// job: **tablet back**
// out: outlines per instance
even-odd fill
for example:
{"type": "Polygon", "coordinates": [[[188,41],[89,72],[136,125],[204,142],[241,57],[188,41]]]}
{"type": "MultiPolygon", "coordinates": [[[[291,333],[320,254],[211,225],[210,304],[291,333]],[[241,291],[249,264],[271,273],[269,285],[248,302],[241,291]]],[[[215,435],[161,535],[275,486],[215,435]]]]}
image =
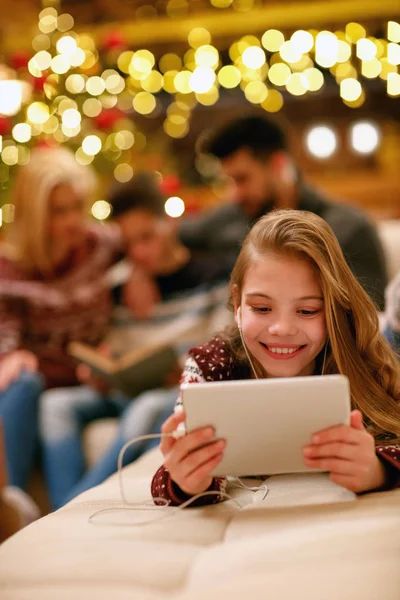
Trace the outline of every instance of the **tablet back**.
{"type": "Polygon", "coordinates": [[[215,382],[182,385],[182,399],[186,417],[187,432],[211,424],[216,430],[216,437],[228,440],[222,461],[212,474],[216,476],[237,475],[264,475],[310,471],[303,463],[302,447],[311,441],[312,434],[329,427],[350,422],[350,392],[348,378],[340,375],[215,382]]]}

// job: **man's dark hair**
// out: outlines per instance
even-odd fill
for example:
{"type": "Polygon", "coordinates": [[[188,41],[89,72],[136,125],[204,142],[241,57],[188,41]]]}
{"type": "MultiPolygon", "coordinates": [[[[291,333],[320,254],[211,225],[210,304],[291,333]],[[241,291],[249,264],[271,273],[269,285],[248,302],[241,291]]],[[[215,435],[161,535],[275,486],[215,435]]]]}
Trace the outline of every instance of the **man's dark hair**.
{"type": "Polygon", "coordinates": [[[125,183],[116,184],[110,189],[108,200],[112,207],[112,217],[118,217],[129,211],[137,209],[145,210],[153,214],[162,216],[164,214],[164,206],[165,200],[161,191],[156,175],[150,172],[142,171],[135,174],[131,180],[125,183]]]}
{"type": "Polygon", "coordinates": [[[274,121],[266,117],[253,115],[238,118],[223,126],[212,134],[205,138],[201,146],[201,151],[214,156],[219,159],[225,159],[240,150],[246,148],[257,158],[265,158],[278,151],[287,149],[287,140],[284,130],[274,121]]]}

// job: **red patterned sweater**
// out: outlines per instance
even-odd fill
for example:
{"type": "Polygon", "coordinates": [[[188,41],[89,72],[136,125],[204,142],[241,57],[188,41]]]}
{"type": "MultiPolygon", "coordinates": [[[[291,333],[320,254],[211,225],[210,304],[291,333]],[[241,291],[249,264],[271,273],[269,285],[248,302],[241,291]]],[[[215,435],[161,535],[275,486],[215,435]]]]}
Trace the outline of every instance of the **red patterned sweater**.
{"type": "MultiPolygon", "coordinates": [[[[240,364],[234,361],[225,342],[220,337],[216,336],[209,342],[191,350],[182,375],[181,383],[194,383],[211,381],[249,379],[251,375],[249,367],[245,364],[240,364]]],[[[172,480],[168,471],[165,467],[161,466],[154,476],[151,485],[151,491],[153,498],[162,498],[168,501],[171,506],[177,506],[190,498],[172,480]]],[[[384,440],[385,445],[376,445],[376,452],[385,465],[387,476],[386,485],[380,490],[386,490],[400,487],[400,445],[386,445],[390,439],[388,435],[384,440]]],[[[220,495],[210,495],[199,499],[189,506],[197,506],[219,502],[224,498],[220,495]]],[[[221,478],[214,478],[209,490],[218,491],[224,491],[226,481],[221,478]]],[[[181,399],[177,398],[177,407],[181,405],[181,399]]],[[[162,503],[155,500],[156,505],[162,503]]]]}
{"type": "Polygon", "coordinates": [[[90,225],[87,230],[84,242],[80,248],[73,251],[64,264],[59,266],[52,277],[46,279],[39,273],[27,274],[8,258],[0,256],[0,359],[14,350],[22,348],[29,350],[38,357],[40,370],[45,377],[48,387],[72,385],[77,383],[75,374],[76,364],[66,351],[67,344],[75,339],[96,346],[107,332],[110,320],[112,307],[112,299],[107,279],[107,271],[117,258],[120,247],[120,234],[115,226],[90,225]]]}

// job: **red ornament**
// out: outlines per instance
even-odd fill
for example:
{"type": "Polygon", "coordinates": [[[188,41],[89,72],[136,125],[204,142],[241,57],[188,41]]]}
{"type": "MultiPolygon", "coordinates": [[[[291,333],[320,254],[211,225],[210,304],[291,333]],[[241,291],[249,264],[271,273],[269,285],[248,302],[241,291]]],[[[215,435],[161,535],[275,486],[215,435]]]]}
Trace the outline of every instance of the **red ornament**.
{"type": "Polygon", "coordinates": [[[114,126],[124,115],[119,109],[115,108],[109,109],[103,109],[100,114],[93,118],[94,121],[98,129],[103,130],[108,130],[113,128],[114,126]]]}
{"type": "Polygon", "coordinates": [[[12,126],[12,122],[10,118],[6,117],[0,115],[0,135],[7,135],[11,132],[12,126]]]}
{"type": "Polygon", "coordinates": [[[26,68],[31,57],[31,55],[26,52],[22,50],[20,50],[12,54],[9,60],[9,63],[11,67],[17,70],[24,68],[26,68]]]}
{"type": "Polygon", "coordinates": [[[46,83],[47,77],[48,76],[43,76],[39,77],[33,77],[31,80],[32,85],[35,92],[39,92],[39,93],[43,92],[45,81],[46,83]]]}
{"type": "Polygon", "coordinates": [[[110,50],[122,48],[127,46],[126,40],[122,33],[118,31],[113,31],[106,36],[103,41],[103,48],[106,50],[110,50]]]}
{"type": "Polygon", "coordinates": [[[166,195],[170,195],[176,193],[182,186],[181,181],[179,177],[173,174],[164,175],[160,186],[162,191],[166,195]]]}

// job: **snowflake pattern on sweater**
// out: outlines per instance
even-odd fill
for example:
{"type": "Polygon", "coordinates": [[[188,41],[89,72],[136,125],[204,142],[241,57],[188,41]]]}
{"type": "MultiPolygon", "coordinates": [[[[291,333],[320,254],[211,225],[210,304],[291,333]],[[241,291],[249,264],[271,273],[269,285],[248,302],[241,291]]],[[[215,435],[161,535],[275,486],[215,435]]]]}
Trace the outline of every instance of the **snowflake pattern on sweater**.
{"type": "MultiPolygon", "coordinates": [[[[229,352],[226,342],[217,335],[210,342],[192,349],[186,362],[180,383],[198,383],[210,381],[219,381],[249,379],[251,375],[248,365],[236,362],[229,352]]],[[[161,465],[154,476],[151,485],[151,491],[155,504],[165,504],[160,498],[167,501],[170,506],[179,506],[191,497],[183,492],[176,483],[172,481],[168,469],[161,465]]],[[[377,446],[376,451],[385,466],[387,476],[385,485],[378,491],[382,491],[400,487],[400,445],[382,445],[377,446]]],[[[206,496],[195,501],[191,506],[200,506],[217,503],[223,500],[223,494],[206,496]]],[[[222,478],[214,478],[208,491],[214,491],[225,492],[226,480],[222,478]]],[[[176,410],[182,406],[181,398],[177,397],[176,410]]],[[[385,442],[390,440],[390,436],[385,436],[381,441],[385,442]]]]}

